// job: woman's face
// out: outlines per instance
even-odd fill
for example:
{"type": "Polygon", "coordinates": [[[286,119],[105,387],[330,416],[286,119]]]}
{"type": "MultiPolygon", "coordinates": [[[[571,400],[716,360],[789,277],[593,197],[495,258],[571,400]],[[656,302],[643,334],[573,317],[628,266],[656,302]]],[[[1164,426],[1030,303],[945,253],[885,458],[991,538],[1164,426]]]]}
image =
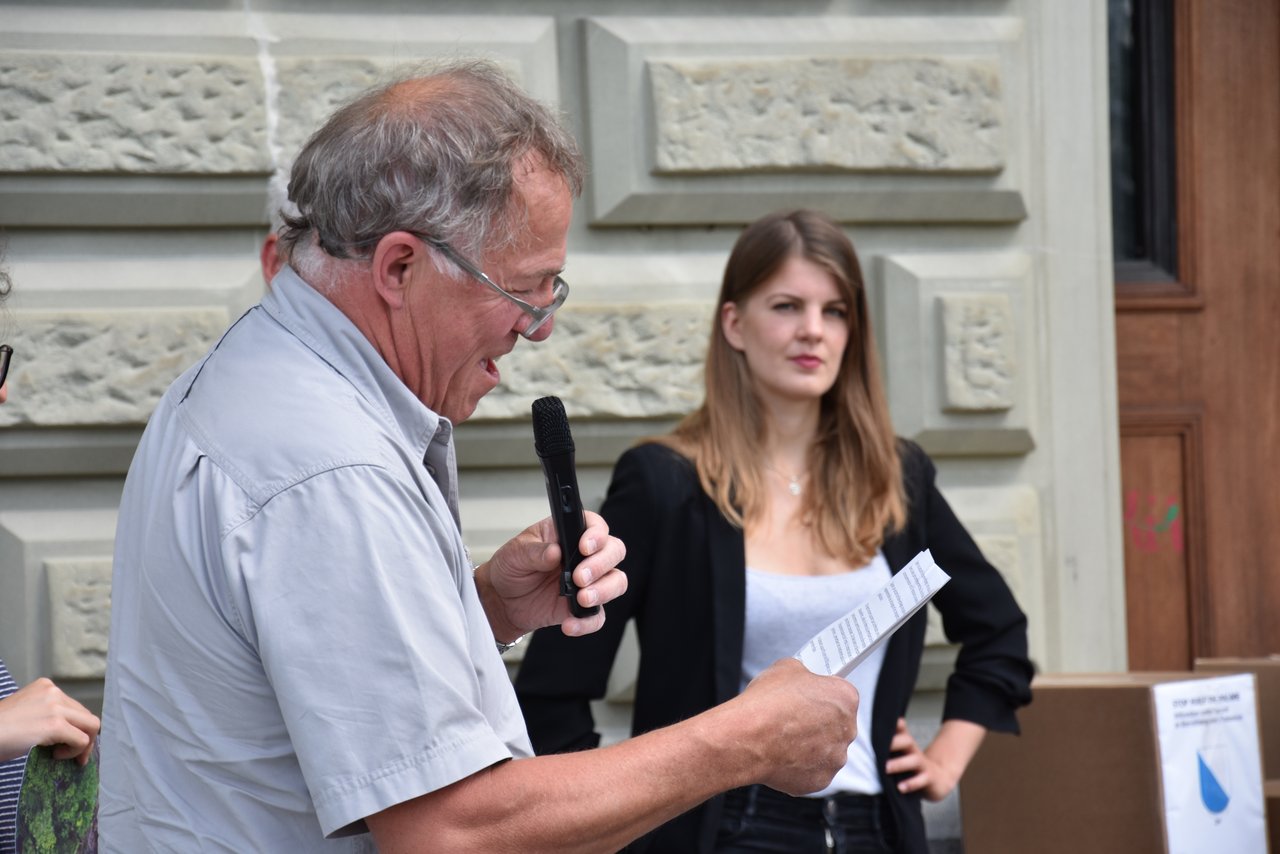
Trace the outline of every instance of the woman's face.
{"type": "Polygon", "coordinates": [[[755,390],[766,405],[817,401],[836,383],[849,335],[848,316],[851,309],[830,272],[801,255],[793,255],[740,305],[731,302],[721,306],[721,326],[730,345],[745,356],[755,390]]]}

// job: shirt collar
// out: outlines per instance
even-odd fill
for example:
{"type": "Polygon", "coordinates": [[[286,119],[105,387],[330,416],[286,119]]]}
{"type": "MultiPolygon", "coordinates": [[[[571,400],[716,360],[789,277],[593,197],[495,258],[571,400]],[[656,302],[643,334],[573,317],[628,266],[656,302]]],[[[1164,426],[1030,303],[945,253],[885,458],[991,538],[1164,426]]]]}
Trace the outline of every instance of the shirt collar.
{"type": "MultiPolygon", "coordinates": [[[[399,429],[407,441],[419,450],[420,457],[424,458],[432,441],[451,446],[453,426],[449,420],[433,411],[420,401],[391,369],[366,337],[336,305],[305,281],[290,266],[284,266],[272,281],[270,290],[260,303],[266,312],[352,384],[355,391],[399,429]]],[[[433,472],[438,482],[453,479],[452,472],[433,472]]]]}

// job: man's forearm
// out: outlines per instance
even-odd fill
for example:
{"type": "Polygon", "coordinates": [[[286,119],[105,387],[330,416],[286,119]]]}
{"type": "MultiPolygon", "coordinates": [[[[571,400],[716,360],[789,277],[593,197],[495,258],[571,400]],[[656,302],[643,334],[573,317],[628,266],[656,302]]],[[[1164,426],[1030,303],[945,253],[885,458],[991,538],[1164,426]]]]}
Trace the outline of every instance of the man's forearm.
{"type": "Polygon", "coordinates": [[[603,749],[503,762],[439,791],[405,803],[367,819],[382,852],[433,850],[503,852],[610,852],[720,792],[759,779],[766,758],[752,750],[751,722],[732,705],[719,707],[694,718],[603,749]]]}
{"type": "Polygon", "coordinates": [[[750,783],[761,783],[793,795],[823,789],[847,759],[847,748],[856,736],[857,690],[844,678],[811,675],[796,659],[782,659],[755,678],[742,694],[693,718],[604,749],[502,762],[456,783],[367,817],[367,822],[381,851],[588,852],[612,851],[719,792],[750,783]]]}

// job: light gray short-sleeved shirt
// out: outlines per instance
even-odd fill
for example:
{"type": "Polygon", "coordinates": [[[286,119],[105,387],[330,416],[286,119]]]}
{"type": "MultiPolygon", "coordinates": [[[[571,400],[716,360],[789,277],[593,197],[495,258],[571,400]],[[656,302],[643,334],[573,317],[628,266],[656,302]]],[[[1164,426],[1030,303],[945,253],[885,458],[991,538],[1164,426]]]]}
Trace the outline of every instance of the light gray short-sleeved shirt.
{"type": "Polygon", "coordinates": [[[115,546],[110,643],[101,745],[100,828],[104,850],[347,851],[373,849],[362,818],[459,780],[504,759],[532,753],[517,703],[474,587],[458,524],[452,426],[416,400],[357,329],[330,302],[285,268],[262,303],[245,314],[204,359],[173,383],[150,420],[126,480],[115,546]]]}

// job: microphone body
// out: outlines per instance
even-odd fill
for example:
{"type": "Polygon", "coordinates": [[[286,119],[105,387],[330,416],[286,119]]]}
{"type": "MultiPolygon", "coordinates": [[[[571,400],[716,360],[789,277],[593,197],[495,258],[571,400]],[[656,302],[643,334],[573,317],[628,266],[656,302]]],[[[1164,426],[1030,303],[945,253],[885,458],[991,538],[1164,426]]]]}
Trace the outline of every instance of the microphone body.
{"type": "Polygon", "coordinates": [[[571,612],[576,617],[592,616],[598,612],[600,606],[582,607],[575,598],[579,589],[572,579],[573,571],[582,559],[579,544],[586,527],[575,467],[575,450],[563,404],[557,397],[543,397],[533,402],[532,407],[535,449],[541,461],[551,514],[562,553],[560,581],[560,594],[568,598],[571,612]]]}

